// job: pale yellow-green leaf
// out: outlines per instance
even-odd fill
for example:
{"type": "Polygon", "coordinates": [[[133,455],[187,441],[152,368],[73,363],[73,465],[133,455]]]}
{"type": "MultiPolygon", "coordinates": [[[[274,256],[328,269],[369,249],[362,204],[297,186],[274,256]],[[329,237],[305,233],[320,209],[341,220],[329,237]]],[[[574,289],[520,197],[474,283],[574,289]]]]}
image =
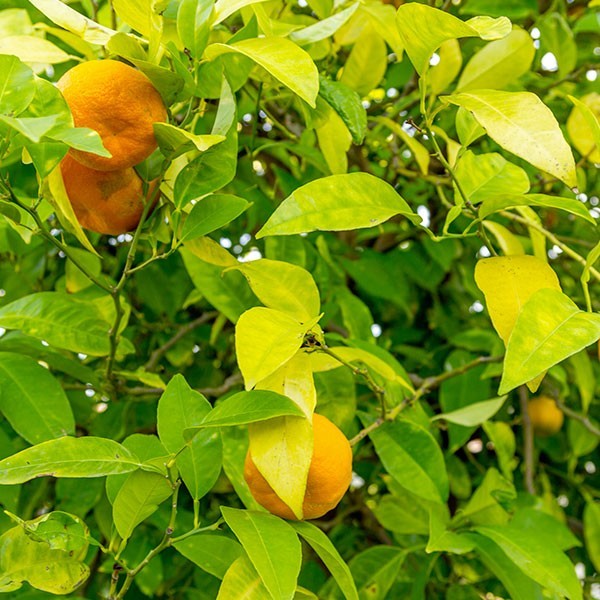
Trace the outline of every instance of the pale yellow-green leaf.
{"type": "Polygon", "coordinates": [[[509,92],[490,90],[482,90],[475,92],[458,93],[443,98],[447,101],[470,110],[489,136],[501,146],[534,166],[547,172],[571,187],[577,187],[577,177],[573,155],[561,132],[559,125],[551,111],[535,94],[528,92],[509,92]]]}
{"type": "Polygon", "coordinates": [[[511,232],[507,228],[500,224],[492,221],[484,221],[483,226],[494,235],[503,253],[508,256],[511,255],[524,255],[525,251],[519,239],[511,232]]]}
{"type": "MultiPolygon", "coordinates": [[[[546,250],[546,239],[542,232],[535,226],[528,227],[528,232],[531,240],[534,256],[543,262],[548,263],[548,256],[546,250]]],[[[542,225],[539,215],[529,206],[517,206],[516,210],[520,215],[538,226],[542,225]]]]}
{"type": "Polygon", "coordinates": [[[268,1],[266,0],[216,0],[213,16],[213,25],[217,25],[223,21],[228,17],[237,11],[247,6],[258,3],[268,1]]]}
{"type": "Polygon", "coordinates": [[[55,24],[77,35],[86,41],[95,44],[106,45],[112,35],[116,34],[116,31],[101,25],[79,13],[60,0],[28,0],[34,6],[55,24]]]}
{"type": "Polygon", "coordinates": [[[569,100],[575,105],[570,114],[567,120],[567,131],[572,143],[582,156],[587,157],[590,162],[596,163],[600,163],[600,94],[593,92],[578,99],[572,96],[568,96],[569,100]]]}
{"type": "Polygon", "coordinates": [[[33,36],[19,35],[4,37],[6,38],[0,39],[0,54],[5,54],[17,56],[23,62],[29,64],[57,64],[71,60],[73,57],[49,41],[43,38],[33,36]]]}
{"type": "Polygon", "coordinates": [[[399,124],[387,117],[381,117],[377,120],[384,125],[400,138],[401,141],[407,146],[414,156],[419,168],[424,175],[428,173],[430,157],[429,151],[418,141],[402,128],[399,124]]]}
{"type": "Polygon", "coordinates": [[[380,2],[367,2],[360,5],[360,11],[369,18],[369,21],[375,30],[385,41],[390,47],[396,55],[398,62],[402,59],[404,49],[402,41],[395,23],[395,8],[391,5],[380,2]]]}
{"type": "Polygon", "coordinates": [[[319,88],[318,70],[311,58],[302,48],[285,38],[272,37],[270,38],[254,38],[242,40],[231,45],[217,43],[209,45],[204,52],[207,59],[211,60],[225,53],[236,52],[248,57],[267,71],[276,79],[314,108],[319,88]]]}
{"type": "Polygon", "coordinates": [[[503,89],[529,70],[535,53],[532,39],[529,33],[515,26],[511,33],[505,38],[491,42],[474,55],[468,63],[462,73],[457,86],[457,91],[463,91],[477,89],[503,89]]]}
{"type": "Polygon", "coordinates": [[[444,11],[436,9],[424,4],[413,2],[401,5],[397,12],[396,21],[406,52],[418,73],[422,75],[427,71],[432,54],[447,40],[468,37],[480,37],[484,39],[499,39],[509,34],[511,30],[511,22],[505,17],[494,19],[487,17],[476,17],[466,22],[444,11]]]}
{"type": "Polygon", "coordinates": [[[272,597],[247,555],[243,554],[233,562],[226,572],[222,580],[216,600],[231,600],[235,598],[246,600],[264,600],[272,597]]]}
{"type": "Polygon", "coordinates": [[[352,142],[352,137],[344,122],[337,112],[332,109],[327,107],[326,111],[327,115],[326,119],[316,130],[317,137],[321,151],[330,170],[331,174],[339,174],[346,173],[348,165],[347,154],[352,142]]]}
{"type": "Polygon", "coordinates": [[[88,60],[95,60],[96,56],[93,45],[83,39],[79,36],[71,32],[58,27],[54,27],[44,23],[36,23],[36,29],[42,31],[43,31],[60,40],[84,56],[88,60]]]}
{"type": "Polygon", "coordinates": [[[252,4],[252,10],[257,18],[259,29],[263,32],[266,37],[280,36],[285,37],[289,36],[291,40],[300,45],[303,43],[289,35],[303,27],[300,23],[292,23],[283,21],[279,19],[272,19],[269,14],[264,5],[259,3],[252,4]]]}
{"type": "Polygon", "coordinates": [[[217,266],[228,267],[237,266],[238,261],[217,242],[208,237],[204,236],[186,242],[184,247],[197,257],[206,262],[217,266]]]}
{"type": "Polygon", "coordinates": [[[267,259],[235,264],[230,268],[239,270],[246,278],[255,294],[268,308],[272,308],[287,314],[304,323],[318,316],[320,309],[320,298],[318,289],[312,275],[301,267],[286,262],[267,259]]]}
{"type": "Polygon", "coordinates": [[[548,288],[560,291],[560,283],[555,273],[549,265],[532,256],[516,256],[494,257],[477,261],[475,271],[475,280],[478,287],[484,294],[489,314],[494,327],[506,345],[509,339],[520,311],[532,294],[541,289],[548,288]]]}
{"type": "Polygon", "coordinates": [[[331,36],[346,22],[350,19],[359,6],[359,3],[354,3],[347,8],[327,18],[295,31],[290,34],[290,39],[296,43],[303,45],[315,43],[323,40],[331,36]]]}
{"type": "Polygon", "coordinates": [[[246,389],[250,390],[260,381],[267,377],[293,357],[302,344],[304,335],[310,328],[288,315],[276,310],[260,307],[254,307],[243,313],[236,324],[235,335],[236,352],[238,363],[244,379],[246,389]]]}
{"type": "Polygon", "coordinates": [[[92,253],[99,255],[85,234],[78,221],[67,195],[60,169],[57,168],[52,171],[44,182],[43,187],[46,191],[44,196],[52,205],[61,224],[68,230],[73,233],[81,244],[92,253]]]}
{"type": "Polygon", "coordinates": [[[384,41],[370,24],[364,28],[352,49],[348,58],[345,63],[340,81],[361,95],[365,95],[378,86],[385,74],[387,66],[387,49],[384,41]]]}
{"type": "Polygon", "coordinates": [[[432,93],[436,95],[444,91],[454,80],[461,70],[462,64],[462,55],[459,42],[455,39],[449,39],[442,43],[438,52],[440,60],[438,64],[430,68],[428,75],[428,81],[432,93]]]}
{"type": "Polygon", "coordinates": [[[152,28],[152,17],[154,0],[112,0],[112,6],[120,19],[136,31],[147,37],[151,34],[152,28]]]}

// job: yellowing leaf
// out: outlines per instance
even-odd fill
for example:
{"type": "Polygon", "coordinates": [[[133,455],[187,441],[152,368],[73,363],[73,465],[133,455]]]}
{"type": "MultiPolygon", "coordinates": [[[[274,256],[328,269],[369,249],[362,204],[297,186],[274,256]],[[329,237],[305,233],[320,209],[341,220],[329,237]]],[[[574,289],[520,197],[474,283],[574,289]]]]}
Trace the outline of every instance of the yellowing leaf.
{"type": "Polygon", "coordinates": [[[21,35],[17,36],[7,36],[0,40],[0,54],[5,54],[17,56],[22,61],[29,64],[42,63],[56,64],[71,60],[73,57],[46,39],[33,36],[21,35]]]}
{"type": "Polygon", "coordinates": [[[377,120],[383,124],[399,137],[402,142],[405,143],[414,156],[419,168],[423,174],[427,174],[429,169],[430,155],[428,149],[413,137],[399,125],[399,124],[387,117],[381,117],[377,120]]]}
{"type": "Polygon", "coordinates": [[[581,155],[587,157],[590,162],[596,163],[600,163],[600,94],[593,92],[582,97],[580,100],[572,96],[569,96],[570,101],[575,105],[567,120],[567,131],[574,147],[578,150],[581,155]]]}
{"type": "Polygon", "coordinates": [[[523,307],[532,294],[540,289],[548,288],[560,291],[560,284],[556,275],[549,265],[532,256],[506,256],[485,259],[478,261],[475,270],[475,281],[480,290],[484,293],[488,311],[494,327],[506,345],[508,342],[518,316],[523,307]]]}
{"type": "Polygon", "coordinates": [[[206,237],[200,237],[185,243],[185,248],[197,257],[206,262],[217,266],[228,267],[237,265],[238,261],[219,244],[210,238],[206,237]]]}
{"type": "Polygon", "coordinates": [[[524,249],[519,239],[501,224],[490,221],[484,221],[483,226],[492,233],[498,242],[504,254],[508,256],[511,255],[525,255],[524,249]]]}
{"type": "Polygon", "coordinates": [[[265,69],[276,79],[307,102],[310,106],[314,107],[319,87],[318,70],[308,53],[288,39],[279,37],[272,37],[268,38],[253,38],[240,41],[232,45],[216,43],[206,47],[205,56],[211,60],[225,53],[235,52],[246,56],[265,69]]]}
{"type": "Polygon", "coordinates": [[[522,75],[528,71],[533,59],[535,52],[532,39],[529,33],[519,28],[514,28],[512,32],[505,38],[491,42],[473,56],[461,74],[457,87],[458,92],[475,89],[503,89],[509,84],[515,81],[522,75]]]}
{"type": "Polygon", "coordinates": [[[238,363],[244,379],[246,389],[250,390],[260,381],[266,378],[293,357],[302,344],[304,335],[314,323],[304,325],[292,317],[280,311],[261,307],[256,307],[248,310],[241,315],[236,325],[235,334],[236,351],[238,363]]]}
{"type": "Polygon", "coordinates": [[[583,312],[563,293],[555,289],[540,289],[530,297],[520,313],[508,342],[499,393],[504,394],[522,384],[530,381],[553,366],[597,341],[600,337],[600,314],[583,312]]]}
{"type": "Polygon", "coordinates": [[[397,12],[396,21],[406,52],[418,73],[422,75],[427,71],[432,54],[447,40],[468,37],[478,37],[491,40],[501,38],[509,34],[511,30],[511,22],[505,17],[494,19],[487,17],[476,17],[466,22],[459,19],[448,13],[423,4],[412,2],[401,5],[397,12]]]}
{"type": "Polygon", "coordinates": [[[460,93],[443,97],[445,101],[461,106],[472,112],[474,116],[490,137],[505,149],[533,165],[556,177],[570,187],[577,187],[577,178],[574,159],[570,148],[564,138],[558,123],[550,110],[535,94],[528,92],[507,92],[491,90],[460,93]]]}
{"type": "Polygon", "coordinates": [[[326,105],[326,119],[316,130],[319,146],[331,173],[336,174],[346,173],[348,165],[346,154],[350,147],[352,142],[352,137],[348,128],[338,113],[326,105]]]}
{"type": "Polygon", "coordinates": [[[442,43],[438,52],[440,59],[439,63],[432,67],[428,74],[428,79],[432,94],[436,95],[444,91],[459,73],[462,66],[462,55],[459,42],[455,39],[450,39],[442,43]]]}
{"type": "Polygon", "coordinates": [[[306,322],[318,316],[320,308],[320,299],[318,289],[311,274],[301,267],[286,262],[267,259],[260,260],[244,263],[238,263],[230,268],[239,270],[247,279],[253,292],[266,306],[288,314],[302,322],[306,322]]]}

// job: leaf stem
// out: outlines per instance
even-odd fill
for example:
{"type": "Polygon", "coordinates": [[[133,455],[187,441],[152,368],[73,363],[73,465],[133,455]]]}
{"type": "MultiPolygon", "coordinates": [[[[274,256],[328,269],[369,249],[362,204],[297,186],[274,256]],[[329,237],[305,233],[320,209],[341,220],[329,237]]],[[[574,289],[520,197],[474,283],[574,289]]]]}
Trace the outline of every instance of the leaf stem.
{"type": "Polygon", "coordinates": [[[592,423],[588,416],[579,413],[566,406],[561,400],[555,398],[555,402],[562,412],[569,417],[579,422],[590,432],[596,436],[600,438],[600,429],[592,423]]]}

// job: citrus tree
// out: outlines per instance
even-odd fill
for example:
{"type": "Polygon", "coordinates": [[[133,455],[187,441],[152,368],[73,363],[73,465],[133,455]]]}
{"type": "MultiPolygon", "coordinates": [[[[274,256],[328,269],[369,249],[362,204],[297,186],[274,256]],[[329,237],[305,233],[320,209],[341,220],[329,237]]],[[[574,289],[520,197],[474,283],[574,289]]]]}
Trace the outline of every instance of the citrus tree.
{"type": "Polygon", "coordinates": [[[383,3],[378,0],[110,0],[0,0],[0,425],[0,591],[8,598],[35,599],[51,597],[291,600],[296,599],[527,600],[600,598],[599,374],[599,243],[600,83],[598,76],[600,1],[479,0],[383,3]]]}

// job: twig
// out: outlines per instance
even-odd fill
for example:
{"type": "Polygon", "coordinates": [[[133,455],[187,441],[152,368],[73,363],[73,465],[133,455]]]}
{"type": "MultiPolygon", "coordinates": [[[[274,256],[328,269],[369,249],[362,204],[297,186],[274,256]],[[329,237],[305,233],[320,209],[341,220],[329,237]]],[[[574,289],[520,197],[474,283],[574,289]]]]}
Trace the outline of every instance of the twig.
{"type": "Polygon", "coordinates": [[[518,390],[523,427],[524,441],[524,450],[523,448],[525,470],[524,477],[525,487],[530,494],[535,495],[536,493],[534,482],[534,451],[533,430],[528,410],[528,392],[526,386],[521,385],[518,390]]]}
{"type": "Polygon", "coordinates": [[[503,360],[503,356],[483,357],[478,357],[478,358],[455,369],[443,373],[434,377],[428,377],[422,380],[420,385],[411,396],[406,398],[399,404],[389,411],[385,418],[379,417],[372,423],[363,429],[355,436],[350,441],[350,445],[353,446],[363,439],[370,433],[381,426],[387,421],[393,421],[404,409],[418,401],[421,397],[447,380],[465,373],[471,369],[484,364],[499,362],[503,360]]]}
{"type": "Polygon", "coordinates": [[[153,371],[162,357],[186,335],[201,325],[209,321],[218,314],[214,311],[206,313],[182,326],[170,339],[152,353],[148,361],[144,367],[146,371],[153,371]]]}
{"type": "Polygon", "coordinates": [[[565,414],[569,417],[581,423],[588,431],[597,436],[600,437],[600,428],[596,427],[591,421],[588,416],[585,416],[573,410],[565,405],[561,400],[555,399],[555,403],[561,410],[565,414]]]}
{"type": "MultiPolygon", "coordinates": [[[[235,373],[226,379],[220,386],[215,387],[195,388],[196,391],[206,396],[214,397],[218,397],[224,394],[231,389],[242,382],[242,378],[240,373],[235,373]]],[[[155,388],[139,386],[140,387],[123,388],[122,392],[130,396],[145,396],[160,395],[164,392],[164,388],[155,388]]],[[[86,388],[77,388],[80,389],[88,389],[86,388]]]]}

